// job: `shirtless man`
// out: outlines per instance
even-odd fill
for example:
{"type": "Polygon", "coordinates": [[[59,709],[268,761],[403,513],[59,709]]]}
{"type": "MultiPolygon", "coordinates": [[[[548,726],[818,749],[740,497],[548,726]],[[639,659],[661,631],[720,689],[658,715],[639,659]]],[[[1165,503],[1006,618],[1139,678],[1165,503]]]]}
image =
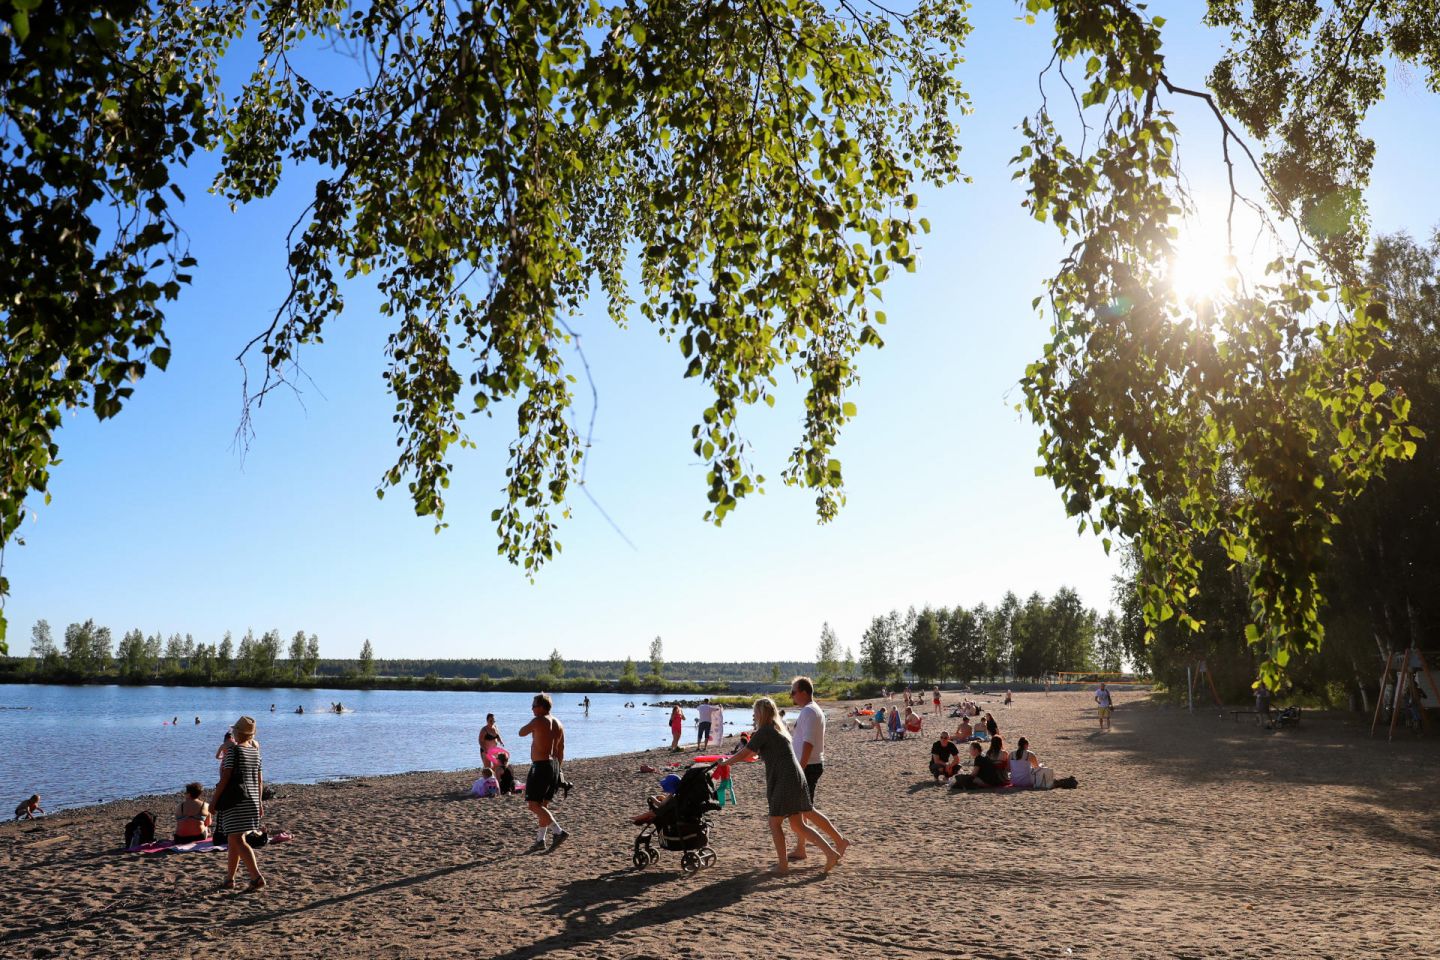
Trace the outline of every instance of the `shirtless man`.
{"type": "Polygon", "coordinates": [[[530,850],[539,851],[546,849],[546,834],[553,830],[554,842],[552,849],[568,839],[569,835],[559,824],[548,807],[561,783],[560,765],[564,757],[564,726],[551,716],[552,702],[548,694],[536,694],[532,704],[533,720],[520,729],[520,736],[533,736],[531,748],[531,765],[525,788],[527,807],[536,815],[539,826],[536,842],[530,850]]]}

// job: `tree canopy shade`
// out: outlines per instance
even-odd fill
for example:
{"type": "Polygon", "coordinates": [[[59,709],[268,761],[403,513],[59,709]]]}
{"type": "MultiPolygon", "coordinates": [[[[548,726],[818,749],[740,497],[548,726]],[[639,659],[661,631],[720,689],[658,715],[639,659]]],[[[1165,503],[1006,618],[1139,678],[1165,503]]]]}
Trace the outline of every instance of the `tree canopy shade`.
{"type": "MultiPolygon", "coordinates": [[[[163,303],[177,295],[191,266],[171,211],[170,173],[202,148],[221,151],[217,190],[237,205],[265,199],[285,176],[313,182],[313,199],[290,231],[290,296],[243,354],[264,371],[247,389],[247,410],[288,378],[345,304],[345,283],[370,275],[381,292],[399,452],[376,492],[404,484],[418,513],[442,525],[453,448],[470,446],[465,419],[512,401],[517,424],[496,521],[500,553],[532,572],[557,551],[556,523],[584,470],[587,436],[574,419],[571,314],[598,288],[617,324],[642,316],[680,350],[684,376],[701,378],[714,394],[692,430],[695,453],[708,465],[708,519],[718,523],[765,478],[750,464],[738,417],[747,405],[773,403],[779,375],[792,370],[805,386],[803,427],[782,479],[814,490],[821,521],[844,502],[835,439],[851,415],[859,349],[881,344],[874,301],[891,268],[914,268],[916,184],[959,178],[955,115],[967,104],[954,70],[970,29],[962,0],[922,0],[902,11],[844,0],[590,0],[372,1],[0,0],[0,96],[3,100],[0,437],[0,547],[17,534],[26,497],[45,494],[62,409],[90,405],[101,419],[117,413],[143,374],[168,362],[163,303]],[[223,97],[220,73],[254,51],[256,61],[237,97],[223,97]],[[349,67],[309,74],[302,66],[326,56],[349,67]]],[[[1319,637],[1317,572],[1338,502],[1356,493],[1387,458],[1409,455],[1404,400],[1366,369],[1382,318],[1355,277],[1370,156],[1356,129],[1383,86],[1382,56],[1396,56],[1438,73],[1429,0],[1248,5],[1212,0],[1209,17],[1235,38],[1213,81],[1214,97],[1172,84],[1160,48],[1161,22],[1127,0],[1026,0],[1020,7],[1054,27],[1056,66],[1085,61],[1076,103],[1104,117],[1075,148],[1045,106],[1029,121],[1019,162],[1033,212],[1077,239],[1047,291],[1055,338],[1024,378],[1028,408],[1043,430],[1041,458],[1074,516],[1140,543],[1148,617],[1196,622],[1186,608],[1199,577],[1195,538],[1217,531],[1229,562],[1248,564],[1254,639],[1272,651],[1272,668],[1319,637]],[[1229,162],[1245,152],[1226,111],[1262,140],[1267,202],[1296,220],[1320,267],[1286,256],[1267,283],[1192,310],[1162,283],[1174,220],[1184,207],[1168,100],[1198,96],[1213,104],[1229,162]],[[1315,313],[1333,281],[1340,314],[1315,313]]],[[[865,646],[867,662],[890,657],[879,642],[865,646]]]]}

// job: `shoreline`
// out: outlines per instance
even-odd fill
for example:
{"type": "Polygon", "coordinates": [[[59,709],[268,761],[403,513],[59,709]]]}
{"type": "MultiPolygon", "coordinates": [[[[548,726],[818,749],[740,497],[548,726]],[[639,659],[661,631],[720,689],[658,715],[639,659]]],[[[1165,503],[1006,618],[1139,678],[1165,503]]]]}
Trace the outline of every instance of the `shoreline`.
{"type": "Polygon", "coordinates": [[[694,755],[661,748],[569,761],[565,769],[576,790],[554,806],[571,839],[556,850],[527,854],[537,827],[522,798],[469,799],[466,773],[425,771],[280,787],[281,797],[266,803],[266,825],[295,839],[258,852],[269,886],[259,895],[216,890],[226,858],[202,853],[146,856],[117,853],[125,821],[140,807],[154,810],[160,836],[174,827],[168,796],[150,796],[65,810],[38,821],[0,826],[0,857],[10,882],[0,887],[0,950],[6,957],[91,959],[142,954],[161,960],[211,954],[307,959],[328,951],[355,957],[530,960],[630,960],[676,956],[724,960],[759,944],[775,960],[878,955],[888,960],[957,957],[1173,958],[1386,957],[1427,955],[1433,947],[1434,890],[1440,885],[1440,825],[1433,798],[1440,789],[1440,739],[1370,740],[1368,717],[1307,711],[1299,727],[1278,734],[1214,711],[1193,713],[1122,691],[1110,732],[1100,730],[1086,693],[1021,694],[1010,709],[989,703],[1008,742],[1023,734],[1046,764],[1080,781],[1077,790],[955,792],[933,783],[925,768],[937,718],[928,718],[922,737],[890,743],[842,726],[845,704],[827,700],[826,770],[818,786],[818,805],[853,843],[840,867],[826,876],[814,855],[778,878],[765,809],[763,764],[741,765],[733,773],[741,804],[711,815],[715,865],[687,875],[673,850],[642,870],[632,864],[637,815],[662,775],[638,770],[694,755]],[[959,936],[930,933],[940,915],[960,924],[959,936]]]}

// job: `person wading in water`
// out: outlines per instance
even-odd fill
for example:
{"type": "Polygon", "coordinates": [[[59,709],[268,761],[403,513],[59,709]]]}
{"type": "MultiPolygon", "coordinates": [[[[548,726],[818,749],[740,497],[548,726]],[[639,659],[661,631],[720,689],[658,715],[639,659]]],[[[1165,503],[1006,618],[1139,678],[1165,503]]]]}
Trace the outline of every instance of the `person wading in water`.
{"type": "Polygon", "coordinates": [[[547,833],[553,831],[555,848],[570,836],[559,824],[548,806],[562,782],[560,766],[564,757],[564,726],[551,716],[552,700],[546,693],[536,694],[532,704],[533,720],[520,729],[520,736],[533,736],[531,747],[531,765],[524,790],[528,808],[536,815],[539,827],[536,841],[531,851],[545,850],[547,833]]]}

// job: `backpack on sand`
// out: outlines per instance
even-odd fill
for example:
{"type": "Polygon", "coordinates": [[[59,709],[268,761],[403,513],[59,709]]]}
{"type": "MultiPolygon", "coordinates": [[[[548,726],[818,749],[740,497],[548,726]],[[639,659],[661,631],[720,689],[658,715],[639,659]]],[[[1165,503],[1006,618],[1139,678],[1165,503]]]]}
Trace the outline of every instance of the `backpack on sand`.
{"type": "Polygon", "coordinates": [[[155,818],[149,810],[137,813],[127,824],[125,830],[125,845],[128,850],[154,842],[155,836],[155,818]]]}
{"type": "Polygon", "coordinates": [[[1073,789],[1078,787],[1078,780],[1073,776],[1068,776],[1063,778],[1056,778],[1054,786],[1060,789],[1073,789]]]}

